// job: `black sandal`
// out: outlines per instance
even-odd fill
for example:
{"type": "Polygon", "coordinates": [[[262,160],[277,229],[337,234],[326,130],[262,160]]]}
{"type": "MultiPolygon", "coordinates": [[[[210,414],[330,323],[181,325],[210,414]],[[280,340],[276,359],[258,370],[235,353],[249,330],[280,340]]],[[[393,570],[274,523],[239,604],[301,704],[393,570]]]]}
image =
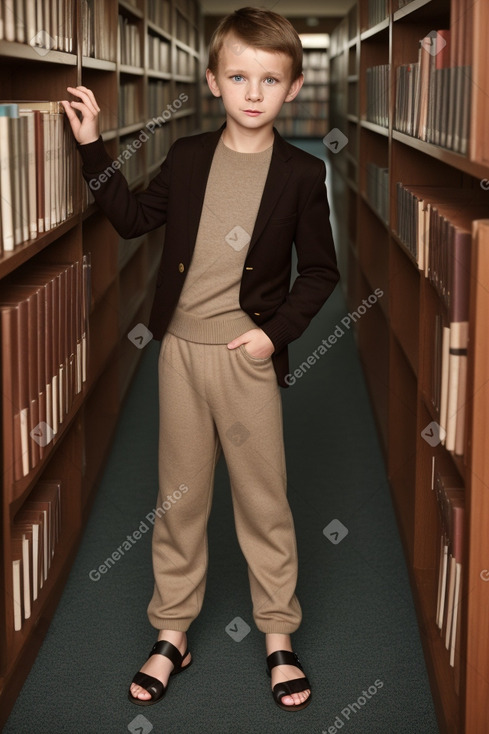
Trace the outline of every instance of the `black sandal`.
{"type": "MultiPolygon", "coordinates": [[[[311,687],[307,677],[276,683],[271,692],[277,705],[282,709],[292,711],[300,710],[309,705],[312,695],[311,687]],[[287,705],[282,703],[281,700],[284,696],[304,691],[309,689],[311,691],[307,699],[302,703],[294,705],[287,705]]],[[[271,653],[267,658],[267,673],[271,678],[271,670],[278,665],[288,665],[297,667],[304,672],[303,668],[296,653],[285,650],[281,650],[271,653]]]]}
{"type": "MultiPolygon", "coordinates": [[[[166,689],[162,682],[156,678],[140,671],[138,671],[131,682],[140,686],[151,694],[151,698],[146,700],[134,697],[131,693],[129,688],[128,697],[131,702],[137,705],[144,706],[153,705],[162,699],[166,691],[166,689]]],[[[180,652],[173,644],[165,640],[162,640],[155,643],[152,648],[148,658],[155,654],[160,654],[168,658],[173,662],[174,667],[169,676],[175,675],[185,670],[192,664],[193,657],[188,664],[182,667],[182,663],[188,653],[188,648],[183,655],[180,652]]]]}

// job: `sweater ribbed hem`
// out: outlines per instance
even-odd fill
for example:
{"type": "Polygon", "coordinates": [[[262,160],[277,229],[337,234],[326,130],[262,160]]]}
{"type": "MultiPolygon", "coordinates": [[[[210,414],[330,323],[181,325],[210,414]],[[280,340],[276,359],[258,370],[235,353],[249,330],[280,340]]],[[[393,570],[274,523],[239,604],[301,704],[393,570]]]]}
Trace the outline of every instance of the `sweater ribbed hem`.
{"type": "Polygon", "coordinates": [[[245,313],[239,318],[227,318],[218,317],[204,318],[196,316],[177,308],[168,327],[168,331],[175,336],[187,341],[208,344],[226,344],[247,331],[257,327],[251,318],[245,313]]]}

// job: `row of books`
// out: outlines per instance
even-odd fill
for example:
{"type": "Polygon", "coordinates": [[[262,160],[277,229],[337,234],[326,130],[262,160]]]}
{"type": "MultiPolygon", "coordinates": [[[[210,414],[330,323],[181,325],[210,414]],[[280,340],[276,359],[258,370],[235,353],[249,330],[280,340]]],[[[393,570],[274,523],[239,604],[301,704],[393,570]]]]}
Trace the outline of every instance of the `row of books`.
{"type": "MultiPolygon", "coordinates": [[[[165,72],[170,71],[170,43],[155,35],[148,35],[148,65],[149,69],[165,72]]],[[[182,48],[178,50],[182,53],[182,48]]]]}
{"type": "Polygon", "coordinates": [[[197,0],[179,0],[177,7],[177,14],[183,13],[189,18],[192,23],[196,24],[198,18],[199,4],[197,0]]]}
{"type": "Polygon", "coordinates": [[[137,24],[131,23],[127,17],[120,14],[118,18],[119,26],[119,58],[122,65],[141,67],[141,47],[140,30],[137,24]]]}
{"type": "Polygon", "coordinates": [[[435,489],[441,529],[436,618],[436,624],[444,640],[445,647],[449,652],[449,660],[450,666],[459,670],[460,664],[460,637],[461,623],[460,608],[462,592],[462,578],[464,547],[465,493],[463,486],[457,477],[444,476],[436,472],[435,489]]]}
{"type": "MultiPolygon", "coordinates": [[[[298,100],[303,102],[316,101],[321,102],[325,102],[329,100],[329,91],[328,86],[309,86],[305,85],[301,88],[298,100]]],[[[289,102],[284,106],[288,106],[289,102]]]]}
{"type": "Polygon", "coordinates": [[[303,69],[304,71],[317,68],[322,69],[327,69],[329,65],[328,54],[326,51],[312,51],[305,49],[303,55],[303,69]]]}
{"type": "Polygon", "coordinates": [[[327,67],[325,68],[311,68],[304,70],[304,74],[306,83],[323,84],[327,84],[329,80],[329,68],[327,67]]]}
{"type": "Polygon", "coordinates": [[[464,47],[459,38],[459,26],[463,25],[461,20],[453,25],[457,31],[443,30],[433,31],[419,42],[418,61],[400,66],[396,68],[396,113],[394,127],[400,131],[426,141],[463,154],[467,154],[469,135],[469,118],[471,85],[470,52],[471,45],[464,47]]]}
{"type": "Polygon", "coordinates": [[[147,9],[148,13],[148,17],[156,26],[169,32],[171,32],[171,9],[169,0],[148,0],[147,9]]]}
{"type": "Polygon", "coordinates": [[[195,71],[195,57],[184,50],[177,47],[176,52],[176,66],[175,73],[181,75],[192,76],[195,71]]]}
{"type": "Polygon", "coordinates": [[[369,161],[366,168],[366,196],[368,201],[379,216],[385,223],[389,223],[389,179],[388,168],[381,167],[369,161]]]}
{"type": "Polygon", "coordinates": [[[368,0],[367,17],[367,27],[370,28],[383,21],[387,17],[388,13],[388,0],[368,0]]]}
{"type": "MultiPolygon", "coordinates": [[[[119,156],[122,156],[123,165],[122,172],[124,176],[130,184],[132,184],[143,175],[145,148],[143,147],[138,150],[133,154],[125,158],[124,153],[129,145],[133,142],[134,136],[132,135],[121,139],[119,145],[119,156]]],[[[149,137],[153,137],[151,134],[149,137]]]]}
{"type": "Polygon", "coordinates": [[[52,0],[44,2],[35,2],[31,0],[0,0],[0,40],[10,41],[27,44],[40,51],[41,56],[50,50],[58,50],[70,53],[74,51],[73,32],[75,7],[71,0],[52,0]]]}
{"type": "Polygon", "coordinates": [[[48,578],[61,532],[61,482],[57,480],[42,480],[37,483],[16,515],[12,527],[11,542],[13,618],[15,631],[21,631],[24,622],[30,618],[35,603],[38,599],[40,592],[48,578]]]}
{"type": "Polygon", "coordinates": [[[72,215],[74,210],[73,191],[74,139],[65,118],[64,110],[60,102],[10,102],[0,104],[0,185],[1,207],[1,243],[3,251],[12,251],[18,246],[53,228],[72,215]]]}
{"type": "Polygon", "coordinates": [[[63,264],[33,265],[3,285],[0,297],[2,385],[3,403],[3,447],[4,471],[9,470],[15,481],[10,483],[11,499],[16,499],[16,482],[29,475],[49,450],[51,442],[55,442],[60,427],[69,413],[76,395],[80,393],[87,377],[88,322],[90,298],[90,258],[85,254],[82,260],[63,264]]]}
{"type": "Polygon", "coordinates": [[[442,442],[448,450],[460,455],[464,454],[468,334],[472,237],[472,225],[473,221],[487,216],[487,205],[482,192],[455,188],[444,188],[429,186],[406,187],[397,183],[398,235],[436,291],[444,314],[434,326],[434,370],[431,399],[435,408],[439,412],[442,442]]]}
{"type": "Polygon", "coordinates": [[[159,80],[149,81],[147,88],[148,111],[148,115],[152,116],[156,116],[166,109],[173,99],[172,94],[171,86],[169,81],[159,80]]]}
{"type": "MultiPolygon", "coordinates": [[[[178,40],[193,48],[195,48],[197,44],[197,30],[193,24],[189,23],[186,17],[183,16],[176,7],[176,29],[175,34],[178,40]]],[[[192,22],[196,22],[196,20],[192,22]]]]}
{"type": "Polygon", "coordinates": [[[112,9],[110,3],[104,2],[97,0],[81,0],[81,24],[82,56],[92,57],[104,60],[114,60],[114,48],[111,43],[112,36],[108,31],[111,27],[111,17],[112,9]]]}
{"type": "Polygon", "coordinates": [[[390,64],[385,64],[372,67],[366,68],[366,98],[367,102],[366,109],[366,119],[384,127],[388,127],[389,121],[389,114],[390,64]]]}
{"type": "Polygon", "coordinates": [[[166,155],[170,146],[170,131],[168,126],[163,126],[156,130],[149,138],[147,142],[147,154],[150,167],[151,166],[160,165],[166,155]]]}
{"type": "Polygon", "coordinates": [[[130,125],[141,120],[142,116],[140,112],[141,106],[140,102],[141,98],[141,91],[136,82],[121,82],[119,87],[118,110],[118,115],[121,126],[130,125]]]}

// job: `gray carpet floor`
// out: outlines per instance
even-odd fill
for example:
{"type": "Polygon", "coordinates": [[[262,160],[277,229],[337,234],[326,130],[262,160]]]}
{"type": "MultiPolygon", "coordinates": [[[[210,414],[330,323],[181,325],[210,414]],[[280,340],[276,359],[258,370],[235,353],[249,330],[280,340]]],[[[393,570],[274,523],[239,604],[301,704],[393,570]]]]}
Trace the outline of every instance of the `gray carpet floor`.
{"type": "MultiPolygon", "coordinates": [[[[43,645],[4,730],[6,734],[150,734],[250,734],[434,734],[438,732],[403,555],[367,392],[351,331],[347,331],[283,396],[289,499],[295,519],[300,564],[297,593],[303,609],[303,622],[292,639],[313,686],[312,705],[299,713],[284,712],[274,705],[265,668],[264,637],[253,624],[246,566],[236,539],[227,473],[223,461],[218,466],[209,531],[209,571],[203,611],[187,633],[195,664],[185,673],[172,679],[166,698],[156,706],[139,709],[127,700],[127,686],[157,637],[145,614],[153,586],[151,563],[150,532],[146,532],[109,571],[94,582],[89,575],[136,529],[155,506],[157,490],[157,362],[159,343],[151,342],[145,349],[118,424],[115,440],[81,545],[59,605],[43,645]],[[225,631],[229,625],[246,631],[243,622],[251,629],[239,642],[225,631]]],[[[290,367],[296,368],[339,324],[348,311],[339,286],[308,330],[290,349],[290,367]]]]}

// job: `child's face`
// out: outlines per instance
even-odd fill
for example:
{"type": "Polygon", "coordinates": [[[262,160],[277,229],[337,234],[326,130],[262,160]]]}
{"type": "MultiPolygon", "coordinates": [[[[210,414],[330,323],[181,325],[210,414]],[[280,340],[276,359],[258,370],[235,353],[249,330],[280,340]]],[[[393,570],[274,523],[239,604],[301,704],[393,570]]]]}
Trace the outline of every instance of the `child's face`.
{"type": "Polygon", "coordinates": [[[239,127],[250,130],[272,126],[284,102],[292,101],[298,93],[303,83],[303,76],[292,82],[291,77],[292,60],[286,55],[281,53],[274,53],[246,45],[236,37],[227,36],[219,55],[219,64],[216,76],[207,68],[206,76],[210,89],[215,96],[221,96],[227,114],[239,127]]]}

